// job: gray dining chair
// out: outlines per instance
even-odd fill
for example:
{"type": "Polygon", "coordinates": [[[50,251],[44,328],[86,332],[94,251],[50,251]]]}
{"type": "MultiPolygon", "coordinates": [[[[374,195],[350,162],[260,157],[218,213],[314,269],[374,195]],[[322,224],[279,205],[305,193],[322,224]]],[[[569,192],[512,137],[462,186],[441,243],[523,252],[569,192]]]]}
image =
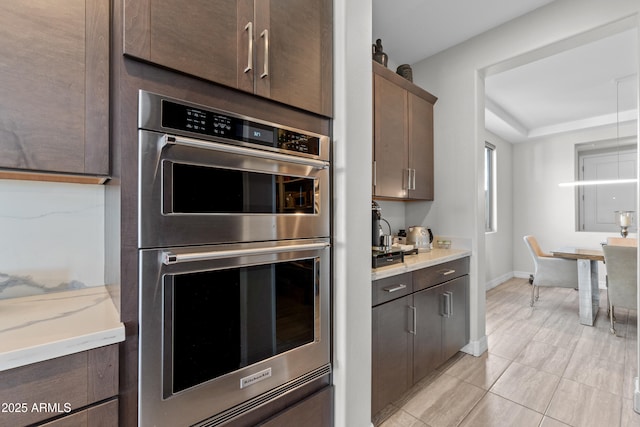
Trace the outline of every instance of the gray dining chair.
{"type": "Polygon", "coordinates": [[[539,287],[551,287],[578,288],[578,274],[577,261],[568,259],[557,258],[548,253],[542,251],[537,241],[534,236],[526,235],[524,240],[533,258],[535,270],[533,277],[531,300],[530,304],[532,308],[535,301],[539,300],[539,287]]]}
{"type": "Polygon", "coordinates": [[[612,334],[616,334],[614,310],[616,307],[637,310],[637,248],[629,246],[604,245],[603,249],[607,274],[607,291],[609,308],[610,330],[612,334]]]}

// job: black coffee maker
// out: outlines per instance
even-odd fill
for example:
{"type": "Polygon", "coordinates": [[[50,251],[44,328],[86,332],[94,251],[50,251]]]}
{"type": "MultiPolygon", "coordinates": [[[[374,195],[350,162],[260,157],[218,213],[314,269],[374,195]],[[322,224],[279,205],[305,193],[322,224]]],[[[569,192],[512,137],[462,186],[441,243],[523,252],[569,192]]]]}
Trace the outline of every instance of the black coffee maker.
{"type": "Polygon", "coordinates": [[[378,248],[380,245],[380,229],[381,213],[381,209],[379,205],[378,205],[376,201],[372,201],[372,221],[371,240],[371,244],[372,248],[378,248]]]}

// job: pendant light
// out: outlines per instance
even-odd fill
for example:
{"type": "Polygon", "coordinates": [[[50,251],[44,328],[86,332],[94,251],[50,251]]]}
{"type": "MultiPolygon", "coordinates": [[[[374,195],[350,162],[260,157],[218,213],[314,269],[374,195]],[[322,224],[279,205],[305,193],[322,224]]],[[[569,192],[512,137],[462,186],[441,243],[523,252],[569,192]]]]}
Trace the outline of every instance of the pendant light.
{"type": "Polygon", "coordinates": [[[636,183],[638,182],[637,178],[628,178],[624,179],[620,178],[620,151],[619,147],[620,131],[619,132],[620,124],[620,116],[619,93],[620,82],[636,76],[635,74],[615,79],[616,85],[616,139],[617,161],[617,179],[585,180],[580,180],[569,182],[559,183],[559,187],[572,187],[581,186],[600,185],[617,184],[636,183]]]}

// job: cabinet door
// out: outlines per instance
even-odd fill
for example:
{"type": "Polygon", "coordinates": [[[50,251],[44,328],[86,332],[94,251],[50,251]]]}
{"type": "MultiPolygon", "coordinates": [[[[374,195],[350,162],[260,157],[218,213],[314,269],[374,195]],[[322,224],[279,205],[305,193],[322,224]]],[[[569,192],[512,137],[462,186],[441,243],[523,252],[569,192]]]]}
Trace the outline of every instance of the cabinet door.
{"type": "Polygon", "coordinates": [[[408,97],[408,125],[409,167],[412,172],[412,178],[413,184],[409,193],[409,197],[413,199],[434,200],[434,153],[433,130],[433,104],[409,92],[408,97]]]}
{"type": "MultiPolygon", "coordinates": [[[[251,28],[245,30],[244,26],[253,20],[253,9],[250,3],[248,11],[242,9],[243,1],[215,0],[191,0],[187,2],[180,0],[125,0],[125,32],[124,53],[170,68],[236,88],[239,86],[238,71],[242,58],[247,65],[251,62],[247,56],[240,57],[240,48],[252,43],[248,38],[251,28]]],[[[247,90],[254,90],[251,82],[247,90]]]]}
{"type": "Polygon", "coordinates": [[[442,342],[443,360],[447,360],[468,343],[469,338],[468,311],[468,298],[469,276],[462,276],[443,285],[442,292],[447,295],[445,301],[450,302],[443,318],[443,338],[442,342]]]}
{"type": "Polygon", "coordinates": [[[59,6],[47,0],[26,0],[21,2],[0,2],[0,104],[0,167],[36,171],[104,175],[109,174],[109,17],[110,11],[109,0],[70,0],[59,6]]]}
{"type": "Polygon", "coordinates": [[[255,0],[256,38],[257,61],[255,74],[257,94],[280,102],[330,117],[332,109],[332,0],[255,0]]]}
{"type": "Polygon", "coordinates": [[[373,195],[381,197],[404,198],[408,196],[406,188],[408,171],[407,132],[407,91],[384,78],[374,73],[374,184],[373,195]]]}
{"type": "Polygon", "coordinates": [[[409,332],[411,318],[410,295],[372,308],[372,415],[374,415],[390,403],[397,399],[412,385],[411,373],[411,336],[409,332]]]}
{"type": "Polygon", "coordinates": [[[438,286],[414,293],[414,304],[416,311],[416,329],[414,339],[414,355],[413,378],[414,382],[417,382],[441,364],[443,360],[442,355],[442,286],[438,286]]]}

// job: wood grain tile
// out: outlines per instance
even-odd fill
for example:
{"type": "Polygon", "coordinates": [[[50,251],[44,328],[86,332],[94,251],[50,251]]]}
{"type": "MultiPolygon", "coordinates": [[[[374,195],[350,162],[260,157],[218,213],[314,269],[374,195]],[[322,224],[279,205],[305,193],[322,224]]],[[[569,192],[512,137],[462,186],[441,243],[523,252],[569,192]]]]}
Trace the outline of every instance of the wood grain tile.
{"type": "Polygon", "coordinates": [[[562,379],[552,399],[546,414],[551,417],[572,426],[590,427],[615,426],[620,425],[620,418],[622,402],[621,397],[568,379],[562,379]]]}
{"type": "Polygon", "coordinates": [[[568,425],[552,418],[547,416],[545,416],[542,421],[540,425],[540,427],[572,427],[568,425]]]}
{"type": "Polygon", "coordinates": [[[541,422],[543,415],[489,392],[485,396],[465,419],[460,425],[460,427],[537,427],[541,422]]]}
{"type": "Polygon", "coordinates": [[[450,375],[442,374],[432,383],[424,388],[401,408],[414,417],[419,419],[431,427],[440,427],[457,426],[484,395],[485,391],[480,388],[464,382],[450,375]]]}
{"type": "Polygon", "coordinates": [[[545,343],[536,341],[533,341],[528,344],[514,361],[527,366],[550,373],[559,377],[563,374],[572,354],[568,349],[559,347],[545,343]]]}
{"type": "Polygon", "coordinates": [[[486,390],[490,389],[491,387],[507,368],[510,363],[509,360],[490,353],[486,352],[477,358],[467,354],[443,371],[447,374],[486,390]]]}
{"type": "Polygon", "coordinates": [[[596,358],[584,353],[574,352],[564,373],[563,377],[598,389],[613,394],[620,396],[622,392],[623,380],[624,364],[611,360],[596,358]]]}
{"type": "Polygon", "coordinates": [[[421,421],[415,418],[403,410],[399,410],[389,418],[381,424],[379,424],[379,427],[429,427],[421,421]]]}
{"type": "Polygon", "coordinates": [[[538,412],[543,414],[561,377],[514,362],[513,362],[496,382],[490,391],[505,398],[538,412]]]}
{"type": "Polygon", "coordinates": [[[530,340],[530,338],[522,336],[506,334],[495,332],[487,337],[488,343],[488,351],[492,354],[511,360],[515,359],[530,340]]]}
{"type": "Polygon", "coordinates": [[[633,403],[632,399],[628,399],[624,398],[622,401],[622,407],[621,420],[620,427],[635,427],[640,426],[640,416],[633,408],[633,403]]]}

